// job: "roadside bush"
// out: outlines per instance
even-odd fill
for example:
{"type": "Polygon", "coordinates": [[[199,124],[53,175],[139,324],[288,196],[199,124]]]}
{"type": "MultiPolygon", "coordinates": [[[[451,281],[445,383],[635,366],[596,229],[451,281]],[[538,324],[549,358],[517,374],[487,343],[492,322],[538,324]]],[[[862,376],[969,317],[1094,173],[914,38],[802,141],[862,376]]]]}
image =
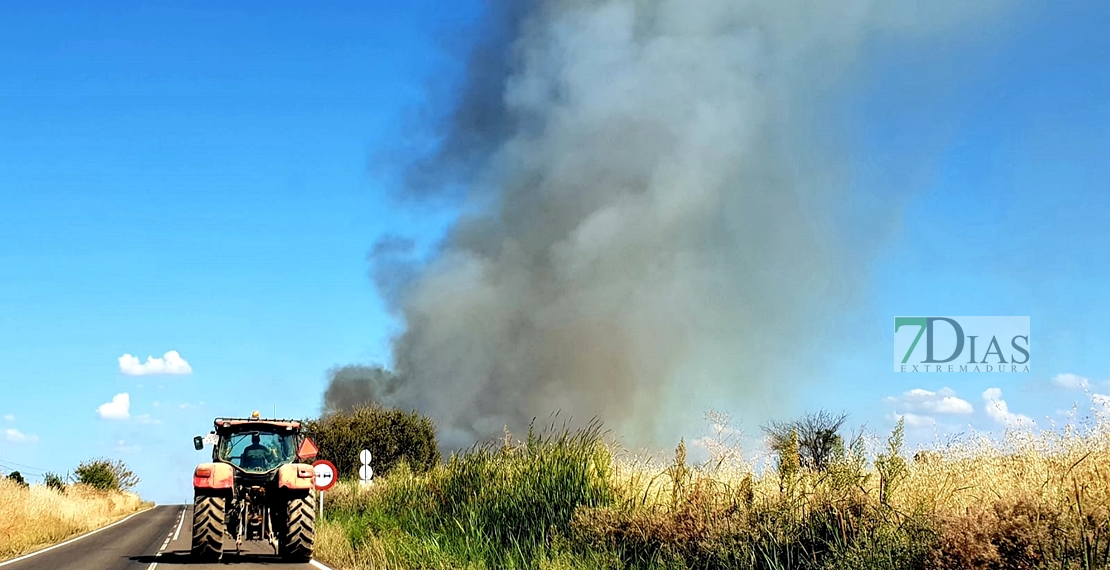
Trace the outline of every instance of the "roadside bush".
{"type": "Polygon", "coordinates": [[[340,477],[357,477],[360,464],[358,457],[360,450],[369,449],[373,455],[372,466],[376,475],[384,475],[402,462],[407,464],[412,471],[419,473],[426,472],[438,463],[439,458],[434,425],[431,419],[418,413],[366,405],[347,411],[329,413],[318,419],[305,421],[305,426],[320,449],[319,458],[329,460],[335,464],[340,477]]]}
{"type": "Polygon", "coordinates": [[[133,488],[139,483],[140,479],[120,460],[94,459],[81,463],[75,471],[78,483],[84,484],[96,489],[104,491],[127,491],[133,488]]]}
{"type": "Polygon", "coordinates": [[[19,471],[12,471],[6,478],[24,487],[29,486],[25,479],[19,471]]]}

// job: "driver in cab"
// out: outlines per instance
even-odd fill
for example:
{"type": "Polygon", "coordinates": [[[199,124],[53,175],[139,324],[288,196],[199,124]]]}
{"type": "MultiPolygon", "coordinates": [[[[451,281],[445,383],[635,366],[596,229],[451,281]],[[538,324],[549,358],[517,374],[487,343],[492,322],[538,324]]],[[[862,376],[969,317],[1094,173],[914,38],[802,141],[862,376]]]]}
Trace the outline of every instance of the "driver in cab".
{"type": "Polygon", "coordinates": [[[273,456],[273,451],[266,446],[260,443],[260,434],[252,434],[252,441],[251,445],[245,448],[243,453],[242,466],[245,469],[265,469],[270,463],[273,456]]]}

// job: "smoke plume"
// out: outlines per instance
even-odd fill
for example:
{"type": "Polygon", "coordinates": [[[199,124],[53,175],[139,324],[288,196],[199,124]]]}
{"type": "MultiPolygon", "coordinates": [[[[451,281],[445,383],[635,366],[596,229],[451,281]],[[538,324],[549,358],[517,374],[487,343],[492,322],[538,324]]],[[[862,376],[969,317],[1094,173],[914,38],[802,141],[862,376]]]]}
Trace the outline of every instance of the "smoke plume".
{"type": "Polygon", "coordinates": [[[822,120],[829,98],[860,81],[864,48],[876,39],[941,40],[988,12],[987,3],[781,0],[491,0],[454,103],[433,127],[435,151],[410,155],[400,195],[419,204],[454,200],[462,214],[430,260],[415,260],[411,241],[390,237],[379,243],[372,255],[377,286],[407,328],[395,341],[391,370],[354,368],[335,375],[324,401],[328,410],[366,400],[420,410],[436,419],[443,443],[457,448],[558,411],[582,420],[597,416],[632,444],[673,443],[677,430],[699,420],[707,407],[727,408],[761,419],[814,376],[811,348],[837,335],[834,318],[857,300],[883,226],[899,216],[899,192],[853,189],[838,135],[822,120]]]}

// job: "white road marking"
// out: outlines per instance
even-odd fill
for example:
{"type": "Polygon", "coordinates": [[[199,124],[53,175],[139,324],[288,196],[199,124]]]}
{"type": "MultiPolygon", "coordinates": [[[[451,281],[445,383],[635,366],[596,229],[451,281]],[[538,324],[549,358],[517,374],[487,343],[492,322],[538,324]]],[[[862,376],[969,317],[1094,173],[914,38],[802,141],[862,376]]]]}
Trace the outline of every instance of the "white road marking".
{"type": "MultiPolygon", "coordinates": [[[[170,538],[168,535],[166,539],[163,543],[159,549],[159,551],[155,554],[155,558],[160,558],[170,542],[170,538]]],[[[147,570],[154,570],[157,566],[157,560],[148,566],[147,570]]]]}
{"type": "Polygon", "coordinates": [[[138,515],[152,510],[153,507],[133,514],[121,520],[111,524],[53,546],[48,547],[4,562],[0,562],[0,567],[6,566],[38,555],[72,543],[102,531],[120,524],[138,515]]]}
{"type": "MultiPolygon", "coordinates": [[[[181,528],[184,518],[185,509],[184,506],[179,514],[177,529],[176,532],[167,534],[167,537],[155,555],[155,558],[160,558],[172,540],[176,540],[181,528]]],[[[147,570],[156,570],[158,562],[156,561],[150,564],[147,568],[147,570]]]]}
{"type": "Polygon", "coordinates": [[[186,507],[183,507],[180,516],[178,526],[173,536],[173,540],[176,541],[179,537],[181,529],[183,525],[185,513],[186,511],[186,507]]]}
{"type": "Polygon", "coordinates": [[[310,560],[310,564],[315,567],[321,570],[333,570],[331,569],[325,565],[314,559],[310,560]]]}

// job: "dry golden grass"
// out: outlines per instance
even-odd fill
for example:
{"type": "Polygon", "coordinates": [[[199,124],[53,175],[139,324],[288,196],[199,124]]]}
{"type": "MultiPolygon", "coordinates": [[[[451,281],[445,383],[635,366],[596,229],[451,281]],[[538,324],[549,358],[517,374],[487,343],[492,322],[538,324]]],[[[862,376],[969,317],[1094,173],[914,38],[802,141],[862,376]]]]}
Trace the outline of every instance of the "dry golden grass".
{"type": "Polygon", "coordinates": [[[3,478],[0,482],[0,560],[14,557],[19,555],[107,525],[146,506],[137,495],[117,492],[101,492],[79,485],[71,485],[63,492],[40,485],[26,487],[3,478]]]}
{"type": "Polygon", "coordinates": [[[617,461],[612,482],[623,502],[581,520],[586,533],[611,535],[618,529],[616,540],[643,536],[657,544],[703,543],[767,530],[753,526],[750,512],[771,512],[789,524],[831,513],[840,531],[849,533],[873,512],[901,524],[911,518],[928,523],[936,537],[926,568],[1021,568],[1098,567],[1110,561],[1110,420],[1103,418],[1087,425],[1045,430],[1031,428],[1010,430],[998,437],[973,433],[961,439],[936,444],[915,454],[903,453],[905,470],[886,490],[885,502],[880,499],[880,483],[888,484],[876,467],[877,449],[883,444],[872,440],[853,467],[852,450],[828,472],[816,473],[800,470],[788,483],[773,469],[757,474],[754,466],[738,460],[738,451],[717,446],[709,468],[640,461],[617,461]]]}
{"type": "MultiPolygon", "coordinates": [[[[1110,503],[1110,423],[1101,423],[1085,429],[1070,428],[1059,431],[1037,430],[1011,430],[999,438],[978,434],[921,450],[918,454],[905,453],[906,473],[890,496],[889,504],[896,509],[926,506],[932,514],[957,515],[1004,498],[1023,498],[1057,504],[1063,509],[1084,507],[1085,512],[1098,517],[1110,503]]],[[[613,467],[613,484],[621,490],[621,495],[635,500],[641,507],[665,506],[674,499],[676,483],[690,488],[698,485],[737,489],[748,480],[756,500],[778,498],[781,494],[779,476],[773,469],[757,476],[754,466],[738,461],[721,461],[715,456],[708,463],[717,466],[712,468],[687,466],[685,473],[676,478],[671,462],[617,459],[613,467]]],[[[793,489],[801,497],[817,498],[830,482],[828,474],[801,473],[793,489]]],[[[868,453],[858,490],[877,498],[880,478],[874,467],[874,454],[868,453]]]]}

